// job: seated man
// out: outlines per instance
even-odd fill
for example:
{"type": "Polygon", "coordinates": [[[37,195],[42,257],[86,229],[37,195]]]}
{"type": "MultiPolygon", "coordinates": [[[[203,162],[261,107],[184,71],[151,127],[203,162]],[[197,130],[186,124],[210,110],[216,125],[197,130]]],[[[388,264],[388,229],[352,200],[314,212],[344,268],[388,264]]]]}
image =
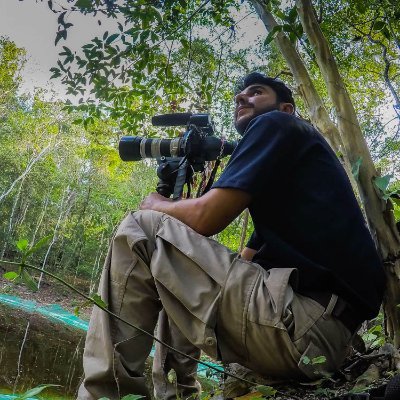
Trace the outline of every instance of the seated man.
{"type": "MultiPolygon", "coordinates": [[[[310,125],[294,116],[295,104],[291,92],[282,81],[253,73],[244,78],[236,96],[235,126],[242,137],[223,173],[210,191],[200,198],[174,201],[153,193],[143,200],[140,211],[129,214],[120,225],[111,245],[100,284],[100,296],[107,302],[111,311],[148,332],[153,332],[161,309],[160,329],[164,338],[166,329],[172,329],[169,342],[193,354],[202,350],[212,357],[227,363],[236,362],[262,375],[299,380],[312,379],[338,369],[345,357],[352,338],[362,322],[377,315],[382,299],[384,276],[380,260],[345,172],[335,154],[320,134],[310,125]],[[249,209],[255,228],[247,247],[240,256],[207,237],[221,231],[245,209],[249,209]],[[325,363],[314,365],[302,360],[325,356],[325,363]]],[[[143,395],[150,398],[143,376],[144,366],[152,346],[152,339],[95,307],[91,318],[84,356],[85,379],[79,390],[79,399],[118,398],[130,393],[143,395]]],[[[182,372],[177,373],[181,398],[197,392],[197,386],[179,379],[182,372]]],[[[158,366],[166,372],[165,361],[167,354],[174,358],[177,372],[184,360],[158,348],[158,356],[164,355],[158,366]]],[[[161,387],[161,380],[155,382],[155,396],[163,399],[177,397],[161,387]]],[[[190,360],[186,378],[194,371],[190,360]]]]}

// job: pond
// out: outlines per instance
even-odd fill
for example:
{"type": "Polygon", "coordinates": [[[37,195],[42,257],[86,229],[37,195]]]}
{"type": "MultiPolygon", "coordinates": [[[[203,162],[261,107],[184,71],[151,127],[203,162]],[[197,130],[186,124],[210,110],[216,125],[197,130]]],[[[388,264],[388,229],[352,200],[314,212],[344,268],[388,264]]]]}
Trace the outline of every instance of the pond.
{"type": "MultiPolygon", "coordinates": [[[[85,335],[88,328],[88,322],[81,319],[67,311],[58,305],[39,306],[36,302],[5,294],[0,294],[0,400],[10,400],[16,397],[11,393],[21,393],[40,384],[59,384],[61,388],[47,389],[40,396],[53,400],[59,399],[68,400],[73,399],[83,373],[82,366],[82,358],[85,335]]],[[[205,367],[199,364],[198,374],[205,385],[206,377],[214,375],[205,367]]],[[[212,363],[216,367],[222,368],[212,363]]]]}

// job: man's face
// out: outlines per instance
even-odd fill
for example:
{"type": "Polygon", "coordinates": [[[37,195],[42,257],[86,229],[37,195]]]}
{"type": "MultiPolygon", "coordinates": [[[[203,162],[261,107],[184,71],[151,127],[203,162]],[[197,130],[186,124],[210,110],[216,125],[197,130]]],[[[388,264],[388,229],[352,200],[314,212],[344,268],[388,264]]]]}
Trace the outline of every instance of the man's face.
{"type": "Polygon", "coordinates": [[[252,84],[244,89],[244,90],[235,96],[235,109],[234,118],[236,130],[242,135],[250,121],[257,116],[273,110],[279,110],[279,105],[275,91],[269,86],[261,84],[252,84]]]}

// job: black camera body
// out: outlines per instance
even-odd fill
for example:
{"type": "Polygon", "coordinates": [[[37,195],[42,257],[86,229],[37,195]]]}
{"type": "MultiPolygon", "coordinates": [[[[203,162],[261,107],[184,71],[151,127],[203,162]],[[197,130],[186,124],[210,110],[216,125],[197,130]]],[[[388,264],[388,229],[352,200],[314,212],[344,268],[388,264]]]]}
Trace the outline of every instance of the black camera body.
{"type": "Polygon", "coordinates": [[[206,161],[214,161],[231,154],[236,146],[236,142],[228,142],[214,135],[214,126],[209,114],[176,113],[154,116],[151,123],[155,126],[175,126],[186,125],[186,132],[180,137],[170,139],[148,138],[129,136],[122,137],[119,143],[119,153],[122,160],[127,161],[138,161],[144,158],[156,158],[159,165],[157,171],[159,179],[156,190],[165,197],[169,197],[172,193],[175,200],[182,196],[183,186],[187,183],[189,190],[192,177],[194,172],[204,172],[206,161]]]}

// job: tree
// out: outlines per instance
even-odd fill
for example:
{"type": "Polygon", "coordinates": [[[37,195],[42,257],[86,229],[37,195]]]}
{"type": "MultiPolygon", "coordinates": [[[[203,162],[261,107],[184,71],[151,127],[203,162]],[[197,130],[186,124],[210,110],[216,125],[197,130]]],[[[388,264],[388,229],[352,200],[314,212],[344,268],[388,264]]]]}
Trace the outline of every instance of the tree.
{"type": "Polygon", "coordinates": [[[25,62],[25,51],[17,47],[14,43],[3,37],[0,37],[0,118],[4,118],[5,115],[8,108],[11,108],[16,106],[14,101],[16,93],[21,81],[20,72],[25,62]]]}

